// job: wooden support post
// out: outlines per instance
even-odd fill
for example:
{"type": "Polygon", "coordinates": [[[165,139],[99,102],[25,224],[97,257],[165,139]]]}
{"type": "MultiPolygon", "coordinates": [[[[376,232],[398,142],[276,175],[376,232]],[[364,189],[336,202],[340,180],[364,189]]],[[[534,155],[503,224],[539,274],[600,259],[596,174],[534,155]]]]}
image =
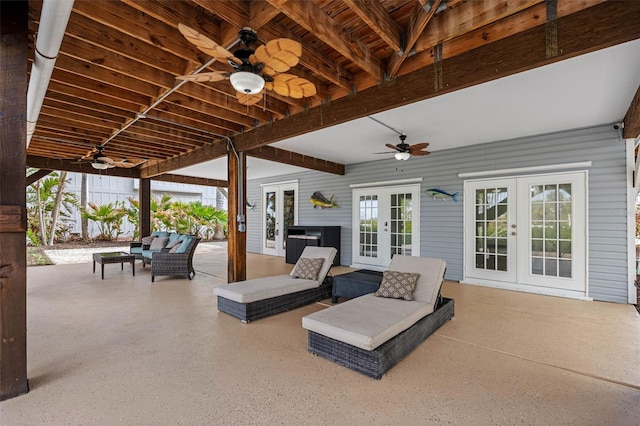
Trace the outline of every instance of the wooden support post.
{"type": "Polygon", "coordinates": [[[231,283],[246,280],[246,233],[245,210],[246,176],[246,156],[242,153],[238,153],[238,157],[234,152],[229,152],[228,157],[228,268],[228,282],[231,283]]]}
{"type": "Polygon", "coordinates": [[[151,235],[151,179],[145,178],[140,178],[139,193],[139,226],[140,238],[151,235]]]}
{"type": "Polygon", "coordinates": [[[26,135],[26,97],[28,81],[28,1],[0,2],[0,127],[0,402],[28,392],[27,370],[26,307],[26,135]]]}

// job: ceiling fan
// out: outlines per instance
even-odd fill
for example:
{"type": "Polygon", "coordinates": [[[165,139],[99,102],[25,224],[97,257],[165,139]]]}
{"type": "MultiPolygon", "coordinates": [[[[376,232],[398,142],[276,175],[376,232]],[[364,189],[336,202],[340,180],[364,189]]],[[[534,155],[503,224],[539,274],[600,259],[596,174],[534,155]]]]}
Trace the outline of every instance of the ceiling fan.
{"type": "Polygon", "coordinates": [[[183,24],[179,24],[178,28],[185,38],[203,52],[219,60],[228,62],[235,71],[231,73],[216,71],[176,77],[181,80],[203,82],[214,82],[229,79],[233,87],[237,92],[237,98],[240,103],[246,105],[254,105],[263,98],[263,89],[271,90],[280,95],[299,99],[305,97],[313,96],[317,93],[315,85],[306,79],[284,72],[297,65],[302,54],[302,47],[299,42],[285,38],[275,39],[270,41],[254,50],[250,47],[258,40],[256,31],[248,27],[242,28],[238,34],[241,45],[233,54],[203,34],[183,24]]]}
{"type": "Polygon", "coordinates": [[[120,161],[116,161],[109,157],[106,157],[103,152],[104,146],[97,146],[92,160],[91,165],[94,169],[103,170],[110,168],[119,167],[126,168],[130,168],[134,167],[143,162],[142,160],[137,163],[132,163],[125,159],[120,161]]]}
{"type": "Polygon", "coordinates": [[[407,136],[401,133],[399,137],[401,141],[398,145],[388,144],[384,145],[393,151],[380,152],[374,154],[383,154],[394,153],[397,160],[408,160],[412,156],[425,156],[430,154],[430,152],[425,150],[429,145],[429,143],[421,143],[410,145],[405,142],[407,136]]]}

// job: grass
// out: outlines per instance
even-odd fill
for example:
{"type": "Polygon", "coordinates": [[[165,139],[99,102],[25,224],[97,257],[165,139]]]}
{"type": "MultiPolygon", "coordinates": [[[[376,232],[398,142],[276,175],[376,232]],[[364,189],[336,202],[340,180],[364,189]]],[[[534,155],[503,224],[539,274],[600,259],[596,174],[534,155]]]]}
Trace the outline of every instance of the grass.
{"type": "Polygon", "coordinates": [[[27,266],[52,265],[53,263],[45,253],[43,248],[39,247],[27,247],[27,266]]]}

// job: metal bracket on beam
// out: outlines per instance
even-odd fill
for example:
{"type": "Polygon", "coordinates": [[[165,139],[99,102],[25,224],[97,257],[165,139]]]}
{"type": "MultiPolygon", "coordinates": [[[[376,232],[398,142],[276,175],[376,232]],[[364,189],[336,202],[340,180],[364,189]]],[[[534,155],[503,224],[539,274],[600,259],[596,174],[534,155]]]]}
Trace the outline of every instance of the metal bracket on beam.
{"type": "Polygon", "coordinates": [[[546,0],[546,57],[551,58],[558,55],[558,37],[557,14],[557,0],[546,0]]]}

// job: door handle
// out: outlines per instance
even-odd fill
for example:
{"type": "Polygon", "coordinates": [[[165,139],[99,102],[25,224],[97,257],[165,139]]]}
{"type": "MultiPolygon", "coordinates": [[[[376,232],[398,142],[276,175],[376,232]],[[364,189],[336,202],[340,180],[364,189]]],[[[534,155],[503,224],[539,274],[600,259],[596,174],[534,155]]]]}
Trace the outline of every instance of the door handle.
{"type": "Polygon", "coordinates": [[[279,229],[276,229],[275,231],[275,235],[278,236],[279,234],[279,229]]]}

